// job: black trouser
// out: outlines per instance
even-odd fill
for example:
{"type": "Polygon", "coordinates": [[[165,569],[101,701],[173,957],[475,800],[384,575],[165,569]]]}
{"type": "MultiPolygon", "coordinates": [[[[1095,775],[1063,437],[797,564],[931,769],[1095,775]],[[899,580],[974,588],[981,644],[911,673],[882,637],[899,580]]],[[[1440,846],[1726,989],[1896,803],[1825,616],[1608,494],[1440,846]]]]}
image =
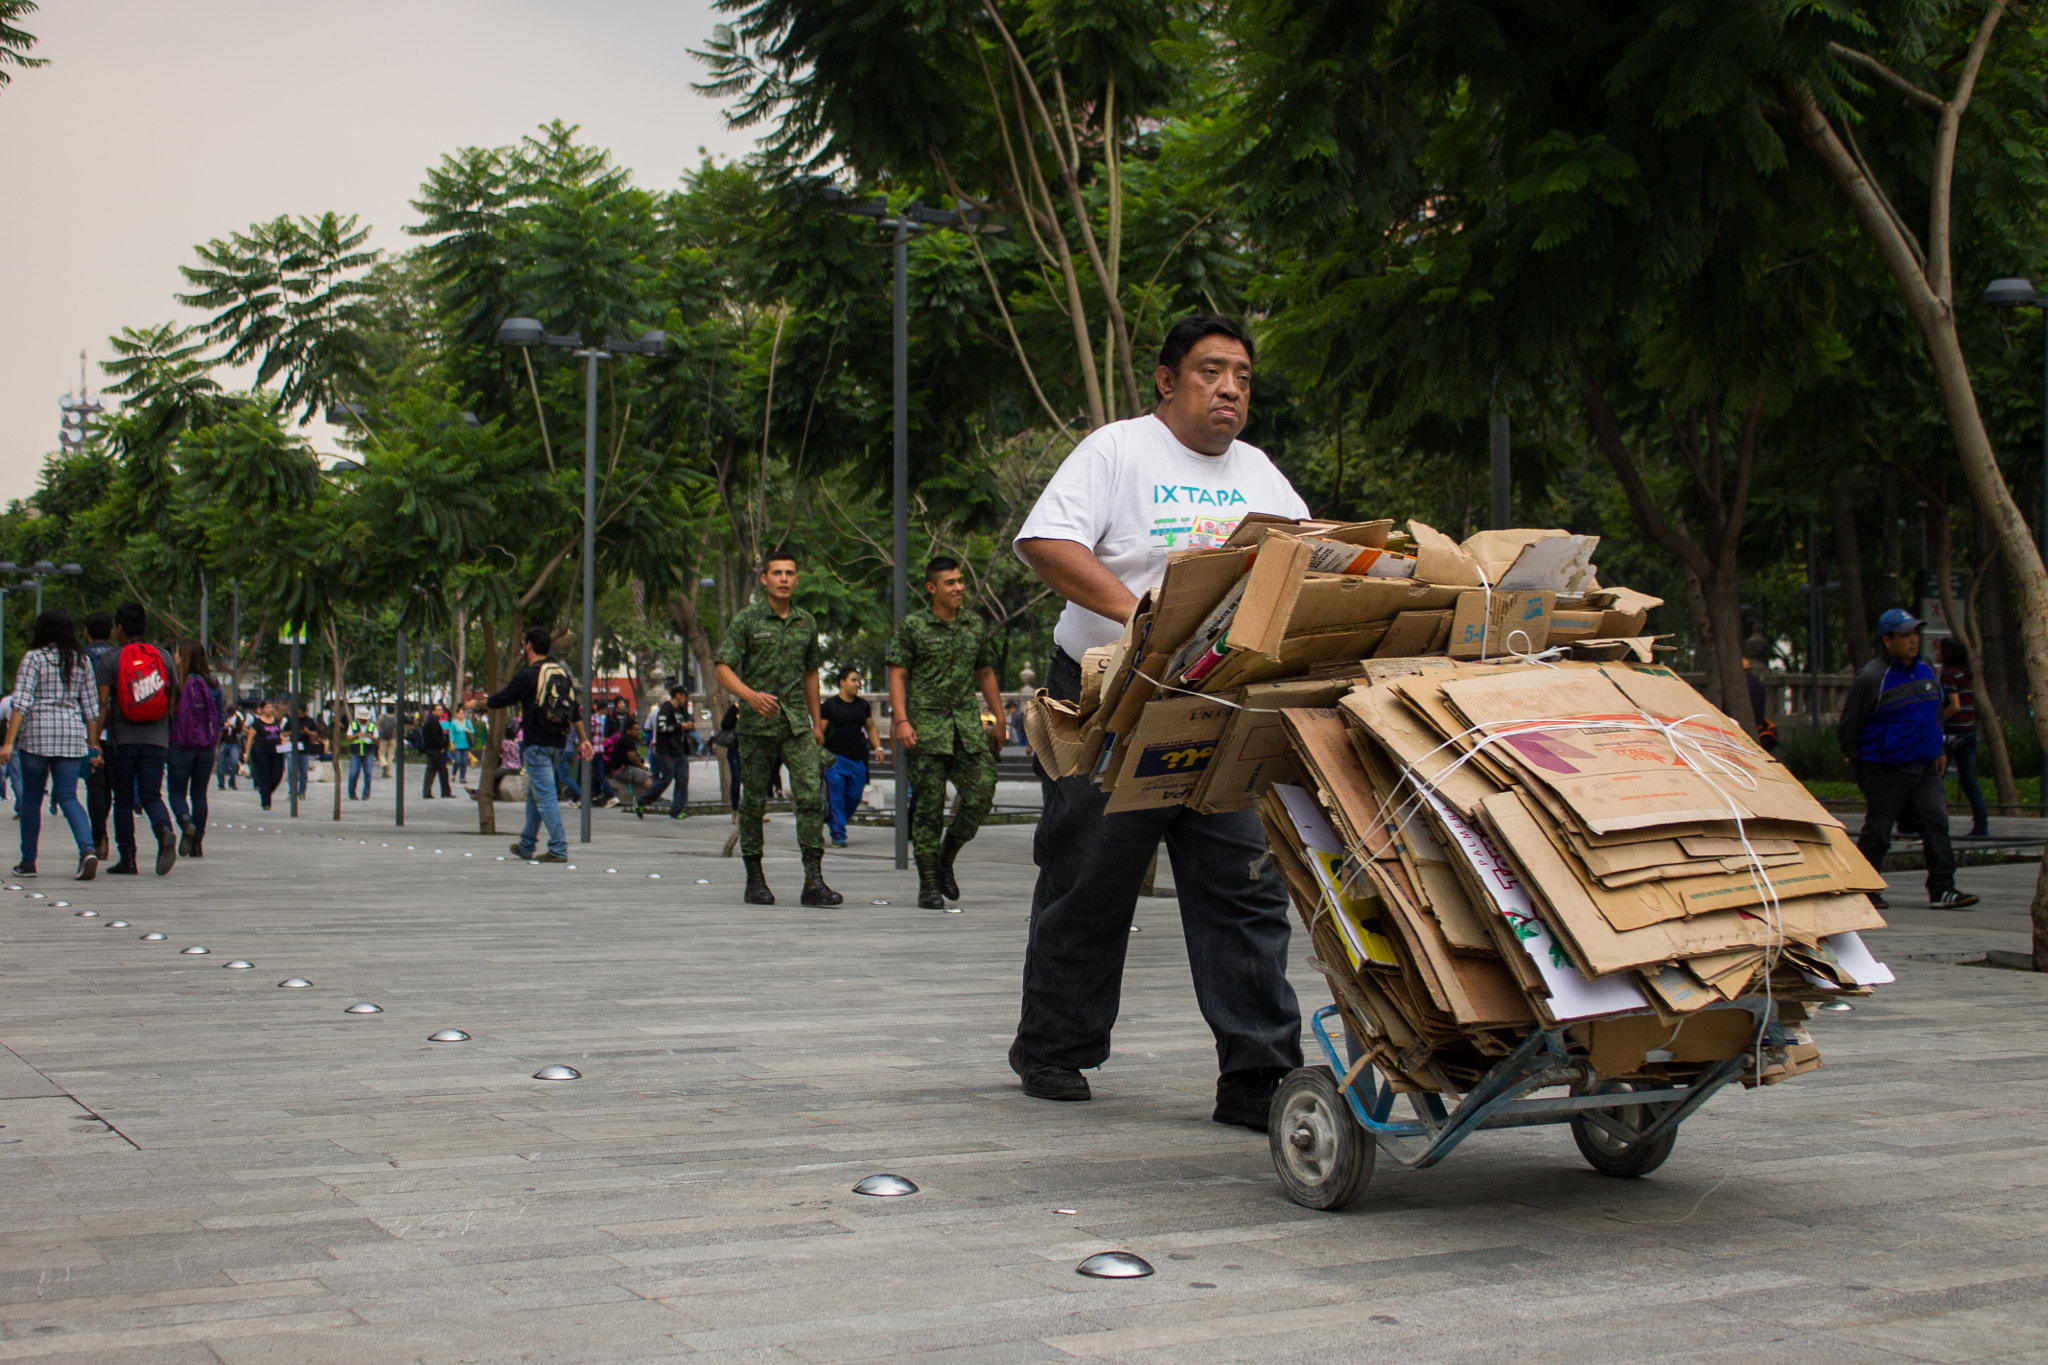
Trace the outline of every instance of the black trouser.
{"type": "Polygon", "coordinates": [[[449,755],[446,750],[430,751],[425,754],[425,769],[422,788],[422,798],[430,798],[434,778],[438,774],[444,798],[452,797],[450,778],[449,755]]]}
{"type": "Polygon", "coordinates": [[[111,746],[102,751],[102,763],[98,765],[86,764],[87,806],[93,842],[95,849],[108,842],[108,820],[112,802],[106,764],[111,746]]]}
{"type": "MultiPolygon", "coordinates": [[[[1182,807],[1105,815],[1106,797],[1085,776],[1052,782],[1034,760],[1044,792],[1044,807],[1034,840],[1034,860],[1039,869],[1029,929],[1018,1040],[1043,1063],[1078,1069],[1098,1066],[1108,1057],[1136,902],[1146,870],[1162,839],[1172,863],[1197,1002],[1214,1035],[1220,1072],[1302,1065],[1300,1006],[1285,973],[1291,929],[1288,895],[1266,850],[1263,828],[1254,811],[1202,815],[1182,807]]],[[[1079,699],[1080,666],[1061,651],[1051,665],[1047,689],[1057,700],[1079,699]]]]}
{"type": "Polygon", "coordinates": [[[276,750],[267,750],[258,748],[251,751],[249,758],[252,780],[260,798],[262,808],[266,810],[271,808],[273,796],[283,777],[285,768],[283,752],[276,750]]]}
{"type": "Polygon", "coordinates": [[[1856,778],[1866,801],[1866,811],[1857,845],[1873,866],[1881,869],[1895,823],[1908,809],[1918,818],[1926,863],[1926,887],[1931,899],[1954,888],[1955,863],[1949,832],[1945,783],[1934,763],[1894,765],[1858,761],[1856,778]]]}

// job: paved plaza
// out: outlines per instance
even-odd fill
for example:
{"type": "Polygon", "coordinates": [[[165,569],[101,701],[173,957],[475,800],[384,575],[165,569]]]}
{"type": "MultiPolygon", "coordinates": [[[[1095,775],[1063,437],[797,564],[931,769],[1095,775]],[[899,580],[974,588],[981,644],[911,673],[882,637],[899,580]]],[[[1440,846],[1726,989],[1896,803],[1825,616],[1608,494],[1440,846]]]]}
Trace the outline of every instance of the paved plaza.
{"type": "MultiPolygon", "coordinates": [[[[164,877],[64,879],[61,836],[45,825],[45,876],[0,897],[0,1360],[335,1365],[396,1361],[1799,1361],[2037,1361],[2048,1357],[2048,982],[2026,973],[1914,960],[1910,955],[2024,946],[2033,865],[1965,870],[1984,907],[1961,915],[1916,909],[1918,873],[1895,877],[1894,928],[1872,940],[1901,978],[1872,1001],[1816,1021],[1826,1069],[1766,1092],[1725,1091],[1686,1126],[1666,1167],[1635,1183],[1593,1175],[1561,1128],[1483,1133],[1429,1172],[1382,1162],[1358,1207],[1312,1214],[1282,1196],[1262,1136],[1210,1123],[1214,1054],[1194,1007],[1172,899],[1142,901],[1116,1049],[1085,1106],[1027,1100],[1006,1067],[1031,881],[1029,826],[991,827],[962,860],[963,912],[919,911],[887,828],[860,828],[826,867],[846,906],[804,910],[789,816],[770,821],[772,910],[741,905],[739,862],[716,857],[730,825],[597,812],[595,844],[572,847],[573,869],[502,861],[518,810],[501,805],[499,838],[479,838],[469,801],[408,802],[408,827],[394,830],[383,784],[335,825],[325,784],[296,822],[238,792],[218,798],[207,856],[164,877]],[[1136,1282],[1089,1281],[1074,1266],[1104,1248],[1138,1252],[1159,1272],[1136,1282]],[[849,1192],[863,1175],[907,1175],[922,1193],[886,1201],[849,1192]],[[547,1063],[578,1068],[576,1082],[530,1080],[547,1063]]],[[[1298,935],[1294,980],[1309,1008],[1327,1002],[1298,935]]]]}

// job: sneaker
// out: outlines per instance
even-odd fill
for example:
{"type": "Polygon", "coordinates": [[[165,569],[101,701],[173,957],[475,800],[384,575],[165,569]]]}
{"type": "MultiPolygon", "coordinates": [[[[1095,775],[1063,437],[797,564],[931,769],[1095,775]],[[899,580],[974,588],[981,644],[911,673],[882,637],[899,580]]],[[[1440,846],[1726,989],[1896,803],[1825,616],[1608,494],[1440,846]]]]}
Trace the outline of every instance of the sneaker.
{"type": "Polygon", "coordinates": [[[13,867],[12,871],[14,876],[26,878],[37,876],[36,866],[32,863],[19,863],[13,867]]]}
{"type": "Polygon", "coordinates": [[[88,850],[81,855],[77,871],[74,879],[81,881],[90,881],[95,879],[98,871],[99,863],[99,857],[92,851],[88,850]]]}
{"type": "Polygon", "coordinates": [[[1930,898],[1931,908],[1946,910],[1962,910],[1978,905],[1980,897],[1951,889],[1930,898]]]}
{"type": "Polygon", "coordinates": [[[846,838],[836,838],[830,841],[830,847],[837,849],[844,849],[848,846],[846,838]]]}
{"type": "Polygon", "coordinates": [[[1024,1050],[1020,1040],[1013,1043],[1008,1055],[1009,1066],[1022,1080],[1024,1092],[1031,1097],[1056,1101],[1086,1101],[1093,1097],[1088,1083],[1078,1070],[1058,1067],[1040,1061],[1024,1050]]]}
{"type": "Polygon", "coordinates": [[[1220,1076],[1217,1085],[1217,1103],[1211,1118],[1217,1123],[1241,1126],[1261,1132],[1268,1131],[1268,1116],[1274,1094],[1280,1081],[1288,1074],[1288,1068],[1266,1067],[1234,1071],[1220,1076]]]}

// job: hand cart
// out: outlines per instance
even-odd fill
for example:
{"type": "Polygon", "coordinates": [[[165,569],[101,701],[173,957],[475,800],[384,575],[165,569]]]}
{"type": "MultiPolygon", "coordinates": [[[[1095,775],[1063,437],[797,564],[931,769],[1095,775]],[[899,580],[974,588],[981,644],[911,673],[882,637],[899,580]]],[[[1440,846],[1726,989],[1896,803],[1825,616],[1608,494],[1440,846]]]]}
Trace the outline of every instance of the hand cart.
{"type": "Polygon", "coordinates": [[[1414,1119],[1391,1118],[1396,1093],[1361,1055],[1343,1063],[1325,1022],[1340,1013],[1334,1004],[1320,1009],[1310,1022],[1329,1066],[1308,1066],[1288,1074],[1276,1091],[1268,1130],[1274,1167],[1290,1198],[1304,1207],[1332,1211],[1346,1206],[1365,1188],[1379,1150],[1412,1169],[1435,1166],[1475,1130],[1569,1123],[1581,1155],[1601,1174],[1623,1178],[1647,1175],[1668,1158],[1680,1123],[1759,1058],[1781,1057],[1788,1041],[1767,999],[1759,997],[1710,1007],[1746,1010],[1756,1018],[1758,1046],[1709,1066],[1691,1084],[1642,1089],[1640,1083],[1600,1078],[1562,1027],[1532,1032],[1447,1111],[1441,1094],[1410,1093],[1414,1119]],[[1533,1099],[1534,1091],[1568,1085],[1569,1095],[1533,1099]]]}

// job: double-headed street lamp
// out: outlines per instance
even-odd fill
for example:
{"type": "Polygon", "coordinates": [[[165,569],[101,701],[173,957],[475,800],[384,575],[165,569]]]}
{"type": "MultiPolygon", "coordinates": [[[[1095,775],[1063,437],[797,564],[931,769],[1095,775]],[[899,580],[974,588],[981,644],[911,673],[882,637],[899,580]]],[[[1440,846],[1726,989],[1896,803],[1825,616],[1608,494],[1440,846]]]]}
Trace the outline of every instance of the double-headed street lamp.
{"type": "MultiPolygon", "coordinates": [[[[584,467],[583,622],[579,649],[581,696],[586,725],[591,725],[593,640],[595,627],[594,562],[596,502],[597,380],[599,362],[618,354],[656,356],[668,352],[670,340],[664,331],[648,330],[635,342],[606,335],[602,346],[586,346],[579,334],[550,335],[537,319],[512,317],[501,324],[495,336],[500,343],[525,348],[540,345],[570,348],[573,355],[586,361],[586,431],[584,467]]],[[[580,766],[582,796],[580,842],[590,843],[593,802],[591,765],[585,760],[580,766]]]]}
{"type": "MultiPolygon", "coordinates": [[[[907,426],[908,352],[907,246],[910,236],[934,229],[979,230],[998,235],[1007,229],[999,225],[984,225],[985,214],[979,209],[939,210],[914,200],[901,214],[890,215],[885,197],[857,200],[829,181],[810,179],[797,182],[797,202],[815,194],[833,211],[876,218],[882,227],[893,228],[893,397],[894,419],[893,492],[894,624],[900,625],[909,610],[907,507],[908,503],[908,445],[907,426]]],[[[909,863],[908,760],[900,745],[891,744],[895,783],[895,866],[901,870],[909,863]]]]}

